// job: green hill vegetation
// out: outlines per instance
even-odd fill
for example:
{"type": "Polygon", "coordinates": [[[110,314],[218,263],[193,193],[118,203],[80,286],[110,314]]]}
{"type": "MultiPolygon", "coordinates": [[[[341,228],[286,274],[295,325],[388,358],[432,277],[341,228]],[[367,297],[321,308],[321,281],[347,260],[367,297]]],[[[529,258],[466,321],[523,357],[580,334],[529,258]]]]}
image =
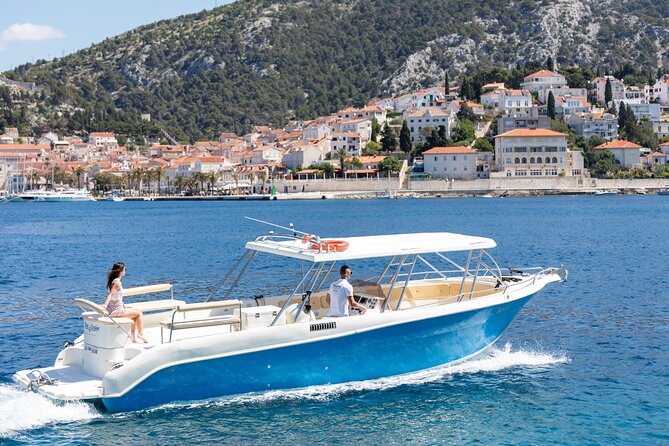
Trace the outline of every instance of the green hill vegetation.
{"type": "Polygon", "coordinates": [[[33,98],[36,108],[26,106],[30,101],[4,103],[0,124],[66,132],[108,130],[127,135],[158,135],[160,126],[182,141],[215,137],[222,131],[246,132],[254,124],[282,125],[290,118],[306,119],[330,113],[346,106],[360,106],[375,97],[397,94],[412,88],[440,83],[446,69],[453,80],[497,67],[511,85],[516,83],[526,70],[552,56],[559,67],[582,66],[620,71],[627,64],[639,78],[648,79],[665,63],[669,41],[669,11],[666,2],[612,0],[605,5],[595,1],[552,2],[523,0],[511,3],[505,1],[445,0],[426,2],[415,0],[319,0],[301,1],[242,0],[215,9],[143,26],[62,58],[24,65],[3,74],[11,79],[37,83],[40,92],[33,98]],[[152,124],[140,120],[141,113],[151,113],[152,124]]]}

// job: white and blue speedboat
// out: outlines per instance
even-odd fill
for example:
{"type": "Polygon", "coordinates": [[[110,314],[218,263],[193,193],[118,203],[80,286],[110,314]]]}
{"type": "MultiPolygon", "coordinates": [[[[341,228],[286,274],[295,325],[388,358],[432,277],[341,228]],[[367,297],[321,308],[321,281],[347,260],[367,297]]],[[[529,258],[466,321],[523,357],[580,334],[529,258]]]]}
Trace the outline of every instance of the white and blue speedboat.
{"type": "Polygon", "coordinates": [[[129,297],[150,292],[172,291],[170,284],[125,289],[126,304],[144,310],[148,345],[129,342],[130,319],[108,317],[101,306],[82,298],[74,302],[83,309],[83,334],[60,351],[53,366],[18,371],[13,379],[35,391],[58,400],[81,400],[101,403],[110,412],[131,411],[170,402],[204,399],[232,394],[366,380],[403,374],[466,360],[484,352],[501,336],[523,305],[548,284],[567,279],[565,268],[500,269],[487,251],[496,246],[493,239],[449,233],[417,233],[325,239],[291,230],[285,236],[271,232],[247,243],[245,253],[205,302],[189,303],[172,298],[128,304],[129,297]],[[376,276],[353,283],[356,300],[367,308],[365,315],[353,312],[348,317],[328,318],[327,289],[343,264],[351,265],[356,273],[377,268],[376,276]],[[278,273],[268,281],[244,281],[258,262],[261,271],[278,273]],[[280,292],[288,277],[297,277],[291,292],[280,292]],[[260,295],[251,290],[255,284],[260,287],[260,295]],[[267,266],[274,260],[278,270],[267,266]],[[299,272],[294,276],[287,274],[290,269],[299,272]]]}

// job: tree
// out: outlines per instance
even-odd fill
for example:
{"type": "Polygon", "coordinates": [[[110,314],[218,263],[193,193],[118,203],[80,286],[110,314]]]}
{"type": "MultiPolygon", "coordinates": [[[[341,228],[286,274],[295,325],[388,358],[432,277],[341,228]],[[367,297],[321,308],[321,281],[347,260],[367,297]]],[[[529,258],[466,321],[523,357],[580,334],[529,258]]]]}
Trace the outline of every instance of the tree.
{"type": "Polygon", "coordinates": [[[84,168],[80,166],[76,168],[74,173],[75,173],[77,180],[77,185],[78,189],[81,189],[81,181],[82,177],[85,173],[85,170],[83,169],[84,168]]]}
{"type": "Polygon", "coordinates": [[[474,140],[475,136],[475,129],[474,124],[470,121],[463,118],[453,130],[451,134],[451,139],[455,142],[465,145],[467,145],[474,140]]]}
{"type": "Polygon", "coordinates": [[[363,164],[357,156],[354,156],[349,162],[350,165],[356,168],[360,168],[364,165],[363,164]]]}
{"type": "Polygon", "coordinates": [[[344,177],[345,167],[345,161],[348,157],[348,153],[346,149],[347,148],[341,147],[335,153],[335,158],[339,160],[340,164],[341,173],[341,177],[344,177]]]}
{"type": "Polygon", "coordinates": [[[377,141],[379,132],[381,131],[381,127],[376,118],[373,118],[371,124],[371,131],[370,140],[371,142],[375,142],[377,141]]]}
{"type": "Polygon", "coordinates": [[[393,152],[397,147],[397,139],[393,129],[386,123],[385,123],[381,140],[382,149],[387,152],[393,152]]]}
{"type": "Polygon", "coordinates": [[[605,87],[605,103],[607,107],[609,104],[613,99],[612,89],[612,85],[610,80],[607,76],[605,87]]]}
{"type": "Polygon", "coordinates": [[[457,115],[459,119],[469,120],[473,122],[478,120],[478,118],[474,113],[472,109],[466,102],[462,102],[460,108],[460,109],[457,115]]]}
{"type": "Polygon", "coordinates": [[[439,146],[443,146],[447,145],[448,137],[446,133],[446,128],[444,125],[440,125],[437,130],[438,138],[439,139],[438,144],[439,146]]]}
{"type": "Polygon", "coordinates": [[[612,173],[620,169],[616,165],[616,161],[615,157],[611,151],[607,150],[603,150],[602,152],[596,155],[596,160],[594,166],[594,171],[595,175],[599,177],[605,177],[608,173],[612,173]]]}
{"type": "Polygon", "coordinates": [[[388,156],[378,164],[380,171],[385,172],[398,172],[402,169],[402,164],[396,157],[388,156]]]}
{"type": "Polygon", "coordinates": [[[424,146],[424,150],[435,147],[439,146],[440,139],[437,130],[433,128],[431,128],[431,130],[429,134],[426,139],[424,146]]]}
{"type": "Polygon", "coordinates": [[[362,153],[363,156],[375,156],[379,150],[380,147],[378,143],[374,141],[369,141],[365,146],[365,147],[362,153]]]}
{"type": "Polygon", "coordinates": [[[494,152],[494,147],[492,143],[486,138],[477,138],[473,146],[474,149],[480,152],[494,152]]]}
{"type": "Polygon", "coordinates": [[[400,149],[404,152],[407,157],[411,151],[412,147],[411,136],[406,120],[403,123],[400,133],[400,149]]]}
{"type": "Polygon", "coordinates": [[[546,63],[546,68],[551,71],[554,70],[554,62],[552,57],[548,55],[546,63]]]}
{"type": "Polygon", "coordinates": [[[552,91],[550,91],[549,94],[547,102],[547,112],[549,117],[553,120],[556,118],[555,102],[555,98],[552,91]]]}
{"type": "Polygon", "coordinates": [[[627,121],[627,110],[626,105],[625,103],[621,101],[619,106],[618,115],[618,125],[619,131],[621,131],[625,128],[627,121]]]}
{"type": "Polygon", "coordinates": [[[444,81],[445,93],[446,95],[450,94],[450,82],[448,72],[449,71],[445,70],[445,77],[444,81]]]}

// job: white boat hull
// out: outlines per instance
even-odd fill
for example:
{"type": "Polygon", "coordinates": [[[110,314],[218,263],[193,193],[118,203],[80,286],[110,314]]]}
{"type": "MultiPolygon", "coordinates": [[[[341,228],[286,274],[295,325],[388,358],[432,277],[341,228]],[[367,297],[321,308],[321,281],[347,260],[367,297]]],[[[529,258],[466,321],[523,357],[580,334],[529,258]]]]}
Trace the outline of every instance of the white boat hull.
{"type": "MultiPolygon", "coordinates": [[[[203,399],[239,393],[372,379],[403,374],[463,360],[484,350],[496,341],[526,302],[548,283],[561,279],[556,274],[541,276],[529,283],[509,285],[507,292],[450,304],[381,313],[369,311],[366,315],[343,318],[327,318],[284,325],[237,331],[223,330],[218,334],[181,339],[156,345],[144,350],[135,343],[132,351],[119,353],[114,360],[118,365],[97,378],[90,377],[75,365],[86,355],[91,355],[91,347],[82,342],[61,352],[55,367],[40,370],[51,377],[63,377],[59,383],[39,386],[38,391],[53,398],[99,401],[111,412],[132,411],[169,402],[203,399]],[[80,384],[67,382],[67,374],[78,377],[80,384]]],[[[14,379],[26,385],[30,383],[30,370],[16,372],[14,379]]],[[[104,349],[95,348],[95,355],[102,355],[104,349]]]]}

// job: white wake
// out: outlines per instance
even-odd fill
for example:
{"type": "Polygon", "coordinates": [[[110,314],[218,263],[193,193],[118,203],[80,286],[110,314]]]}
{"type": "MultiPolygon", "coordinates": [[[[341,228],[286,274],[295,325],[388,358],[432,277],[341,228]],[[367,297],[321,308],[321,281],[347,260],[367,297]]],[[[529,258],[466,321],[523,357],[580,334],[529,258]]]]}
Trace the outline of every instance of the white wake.
{"type": "Polygon", "coordinates": [[[17,388],[10,385],[1,384],[0,389],[0,438],[14,438],[22,432],[27,430],[36,428],[53,423],[60,423],[92,419],[101,416],[93,407],[85,403],[73,403],[58,404],[44,396],[17,388]]]}
{"type": "Polygon", "coordinates": [[[169,408],[214,406],[223,406],[272,402],[276,400],[298,400],[327,401],[346,393],[364,391],[382,390],[405,385],[420,385],[447,379],[455,375],[500,371],[513,368],[534,369],[571,361],[564,353],[556,355],[529,350],[520,350],[512,351],[511,344],[507,343],[503,348],[492,347],[484,356],[454,365],[447,365],[403,375],[381,378],[373,380],[311,386],[299,389],[277,390],[244,394],[212,400],[191,403],[173,404],[167,404],[151,410],[163,410],[169,408]]]}

